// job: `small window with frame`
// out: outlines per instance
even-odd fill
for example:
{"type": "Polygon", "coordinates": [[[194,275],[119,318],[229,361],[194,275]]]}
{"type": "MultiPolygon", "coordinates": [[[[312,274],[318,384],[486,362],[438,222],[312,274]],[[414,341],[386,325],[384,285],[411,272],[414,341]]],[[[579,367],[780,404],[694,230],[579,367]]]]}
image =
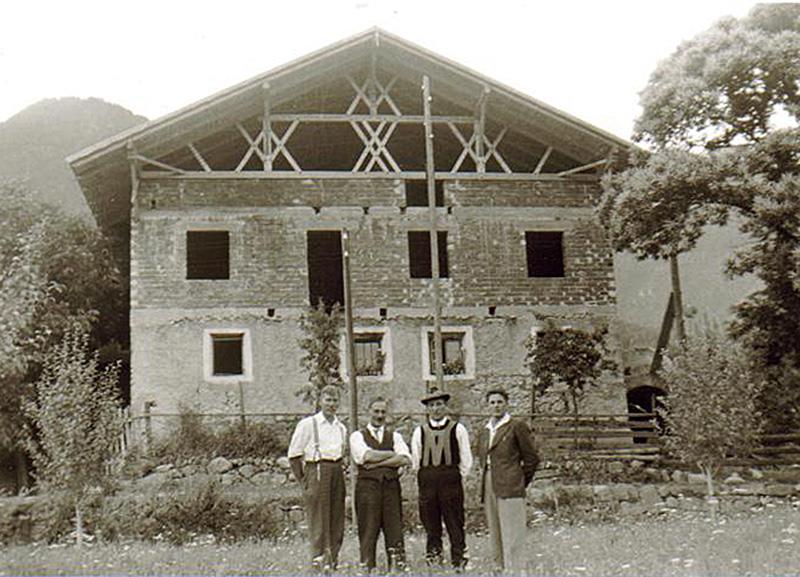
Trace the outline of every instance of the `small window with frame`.
{"type": "MultiPolygon", "coordinates": [[[[469,379],[474,378],[475,362],[474,346],[471,327],[443,327],[441,333],[442,355],[442,366],[443,374],[446,379],[469,379]]],[[[435,378],[435,347],[434,332],[432,328],[425,328],[423,363],[424,376],[427,381],[435,378]]]]}
{"type": "Polygon", "coordinates": [[[211,382],[248,381],[252,380],[252,359],[249,330],[223,329],[214,330],[211,329],[204,331],[204,375],[206,380],[211,382]]]}

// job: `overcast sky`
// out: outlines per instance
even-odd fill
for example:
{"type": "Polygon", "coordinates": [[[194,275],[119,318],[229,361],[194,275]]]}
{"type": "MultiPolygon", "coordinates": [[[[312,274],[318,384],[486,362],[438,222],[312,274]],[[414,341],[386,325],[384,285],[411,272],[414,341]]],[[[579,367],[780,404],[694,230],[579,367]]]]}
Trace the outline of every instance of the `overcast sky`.
{"type": "Polygon", "coordinates": [[[209,1],[137,0],[133,2],[73,0],[49,1],[9,0],[0,17],[0,122],[42,98],[72,96],[101,98],[153,119],[319,48],[376,25],[627,139],[638,111],[638,95],[656,64],[686,39],[703,30],[724,15],[744,16],[755,2],[707,0],[661,2],[481,0],[351,0],[209,1]]]}

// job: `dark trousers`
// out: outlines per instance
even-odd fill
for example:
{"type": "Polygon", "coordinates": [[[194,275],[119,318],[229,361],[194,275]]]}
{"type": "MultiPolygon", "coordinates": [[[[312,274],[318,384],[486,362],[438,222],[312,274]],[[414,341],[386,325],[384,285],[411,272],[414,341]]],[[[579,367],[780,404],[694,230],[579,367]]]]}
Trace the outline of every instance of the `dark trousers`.
{"type": "Polygon", "coordinates": [[[303,480],[303,490],[308,528],[312,562],[315,567],[335,569],[343,539],[345,512],[345,483],[341,462],[324,462],[317,463],[307,463],[303,480]]]}
{"type": "Polygon", "coordinates": [[[399,568],[404,567],[405,559],[403,532],[401,490],[399,479],[366,479],[359,477],[356,482],[355,501],[360,549],[360,561],[368,569],[374,569],[376,565],[376,549],[379,532],[383,532],[388,567],[391,569],[393,565],[399,568]]]}
{"type": "Polygon", "coordinates": [[[466,562],[465,556],[464,507],[464,496],[460,472],[456,467],[423,467],[418,471],[419,502],[420,518],[427,534],[426,545],[426,559],[430,562],[442,562],[442,523],[443,521],[449,537],[452,563],[455,568],[462,568],[466,562]]]}

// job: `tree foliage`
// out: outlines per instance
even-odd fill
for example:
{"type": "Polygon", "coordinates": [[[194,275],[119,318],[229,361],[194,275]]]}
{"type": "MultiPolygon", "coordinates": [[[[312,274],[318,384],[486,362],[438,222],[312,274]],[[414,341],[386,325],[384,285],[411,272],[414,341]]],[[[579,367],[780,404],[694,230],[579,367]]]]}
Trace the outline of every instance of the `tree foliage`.
{"type": "Polygon", "coordinates": [[[88,334],[78,325],[67,329],[59,344],[52,348],[44,362],[42,373],[36,383],[34,397],[23,402],[23,410],[27,419],[24,442],[33,460],[38,481],[45,488],[63,490],[70,496],[76,506],[76,528],[79,541],[82,535],[81,518],[81,506],[92,490],[105,482],[108,476],[107,468],[122,429],[122,422],[118,410],[120,406],[117,384],[118,365],[111,365],[101,369],[97,353],[90,354],[88,334]]]}
{"type": "Polygon", "coordinates": [[[685,463],[696,465],[706,477],[709,495],[713,496],[713,478],[726,457],[746,456],[754,447],[761,429],[762,419],[757,407],[757,400],[763,386],[761,378],[752,371],[746,356],[740,347],[709,331],[704,334],[687,336],[686,345],[667,355],[660,374],[668,389],[668,395],[663,398],[664,407],[659,410],[666,423],[665,447],[668,451],[685,463]]]}
{"type": "Polygon", "coordinates": [[[785,115],[797,120],[800,116],[800,4],[759,4],[743,19],[726,18],[678,47],[675,53],[658,65],[641,96],[642,113],[636,122],[634,138],[661,148],[669,147],[686,148],[698,147],[710,149],[761,140],[769,133],[776,115],[785,115]]]}
{"type": "Polygon", "coordinates": [[[751,242],[737,250],[729,259],[726,272],[732,276],[754,274],[764,285],[735,307],[735,318],[729,329],[762,367],[800,367],[800,191],[800,84],[800,4],[758,5],[742,20],[726,19],[686,43],[656,69],[642,95],[643,112],[637,123],[635,138],[657,147],[653,154],[637,154],[628,170],[604,177],[600,217],[609,225],[617,250],[628,250],[640,258],[663,258],[693,249],[705,226],[726,224],[733,217],[751,242]],[[790,127],[776,129],[776,120],[790,127]]]}
{"type": "Polygon", "coordinates": [[[301,387],[297,394],[302,396],[304,402],[311,404],[316,407],[320,390],[330,384],[342,387],[343,383],[340,373],[340,338],[343,321],[343,316],[339,305],[334,306],[329,312],[321,300],[316,307],[311,307],[300,317],[300,326],[304,334],[298,343],[304,352],[301,362],[301,367],[309,373],[309,382],[301,387]]]}
{"type": "Polygon", "coordinates": [[[605,343],[605,331],[587,331],[571,328],[560,329],[551,322],[542,330],[526,338],[526,363],[533,377],[535,393],[540,396],[548,392],[554,385],[561,384],[565,387],[564,407],[577,414],[579,410],[579,405],[587,387],[597,385],[597,379],[605,372],[616,369],[616,364],[608,358],[608,352],[605,343]]]}
{"type": "Polygon", "coordinates": [[[5,401],[0,406],[0,446],[11,447],[17,443],[22,425],[20,406],[32,383],[36,381],[51,349],[76,322],[90,332],[90,346],[95,349],[112,346],[118,350],[127,349],[127,295],[107,241],[98,230],[82,220],[62,214],[55,208],[35,200],[35,195],[19,182],[0,182],[3,205],[0,218],[0,315],[2,354],[0,372],[0,393],[5,401]]]}

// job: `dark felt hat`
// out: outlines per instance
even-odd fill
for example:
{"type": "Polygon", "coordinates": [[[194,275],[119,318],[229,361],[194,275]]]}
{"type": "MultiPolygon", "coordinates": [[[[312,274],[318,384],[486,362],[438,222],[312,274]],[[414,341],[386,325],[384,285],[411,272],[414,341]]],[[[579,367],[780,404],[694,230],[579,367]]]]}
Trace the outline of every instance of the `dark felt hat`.
{"type": "Polygon", "coordinates": [[[437,388],[432,388],[427,394],[420,399],[420,401],[424,406],[435,400],[441,399],[447,402],[452,397],[448,392],[441,391],[437,388]]]}

